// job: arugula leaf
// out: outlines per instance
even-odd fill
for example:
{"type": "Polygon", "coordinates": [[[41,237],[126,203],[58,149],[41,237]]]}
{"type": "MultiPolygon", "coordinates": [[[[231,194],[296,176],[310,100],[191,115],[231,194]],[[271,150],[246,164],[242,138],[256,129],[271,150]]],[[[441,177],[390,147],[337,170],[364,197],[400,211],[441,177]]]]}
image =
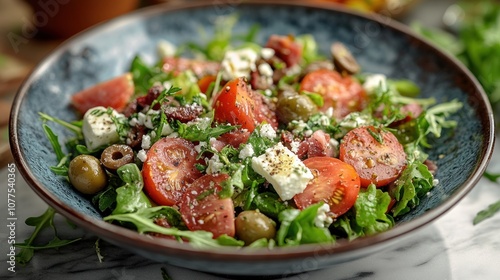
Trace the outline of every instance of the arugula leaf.
{"type": "Polygon", "coordinates": [[[322,203],[318,203],[310,206],[301,211],[297,209],[290,209],[282,211],[279,215],[279,220],[281,223],[280,227],[276,235],[276,239],[279,246],[295,245],[304,244],[315,243],[334,242],[334,239],[327,228],[320,228],[315,225],[315,219],[318,213],[318,209],[322,206],[322,203]]]}
{"type": "Polygon", "coordinates": [[[319,54],[318,49],[317,43],[314,37],[310,34],[304,34],[295,37],[295,41],[299,43],[302,47],[303,51],[302,52],[302,57],[306,65],[312,62],[324,59],[324,57],[319,54]]]}
{"type": "Polygon", "coordinates": [[[152,66],[148,66],[139,56],[135,56],[131,64],[130,68],[130,72],[132,73],[135,90],[135,95],[142,95],[147,94],[148,90],[152,87],[154,83],[168,81],[171,77],[171,75],[162,70],[160,66],[156,65],[152,66]]]}
{"type": "Polygon", "coordinates": [[[192,124],[181,123],[180,121],[177,121],[177,131],[180,137],[190,141],[207,141],[211,138],[216,138],[221,135],[233,130],[237,127],[230,125],[219,125],[215,127],[202,127],[196,123],[192,124]]]}
{"type": "Polygon", "coordinates": [[[262,192],[264,193],[259,193],[254,196],[252,201],[255,208],[259,210],[262,213],[269,217],[277,219],[280,213],[285,210],[291,207],[286,205],[279,199],[279,197],[276,193],[268,192],[262,192]]]}
{"type": "Polygon", "coordinates": [[[70,123],[57,118],[53,117],[41,112],[39,112],[40,118],[41,116],[42,121],[46,122],[47,121],[51,121],[56,123],[68,129],[74,133],[79,139],[83,139],[83,135],[82,130],[81,123],[73,122],[75,123],[70,123]]]}
{"type": "Polygon", "coordinates": [[[93,204],[97,205],[99,210],[102,212],[104,212],[109,209],[110,210],[114,209],[115,207],[117,195],[115,188],[108,186],[107,188],[95,195],[92,199],[93,204]]]}
{"type": "Polygon", "coordinates": [[[394,226],[394,222],[389,215],[386,214],[389,205],[391,201],[391,198],[389,194],[377,188],[372,183],[365,190],[361,190],[356,201],[354,206],[356,222],[361,228],[362,226],[365,235],[373,235],[373,234],[386,231],[394,226]]]}
{"type": "Polygon", "coordinates": [[[483,175],[485,178],[494,183],[496,183],[499,178],[500,178],[500,174],[493,174],[488,172],[484,172],[483,175]]]}
{"type": "Polygon", "coordinates": [[[392,197],[396,198],[396,203],[391,211],[394,217],[402,215],[406,213],[419,204],[419,198],[428,193],[433,186],[433,177],[426,165],[418,161],[413,161],[405,169],[397,180],[393,183],[393,187],[390,191],[392,197]]]}
{"type": "Polygon", "coordinates": [[[113,215],[134,212],[140,209],[145,208],[151,207],[151,204],[149,200],[142,190],[143,186],[143,179],[140,171],[136,164],[132,163],[124,165],[117,169],[117,173],[119,178],[126,184],[116,189],[116,207],[112,213],[113,215]]]}
{"type": "Polygon", "coordinates": [[[202,249],[213,248],[218,248],[224,246],[235,246],[239,247],[244,245],[244,242],[235,239],[226,235],[223,235],[214,240],[212,232],[200,231],[196,231],[180,230],[176,228],[165,228],[154,223],[154,218],[161,217],[170,211],[168,206],[156,206],[158,207],[142,208],[135,212],[122,214],[111,215],[104,218],[105,221],[113,221],[128,222],[134,225],[139,233],[143,234],[146,233],[156,233],[174,236],[181,238],[186,238],[189,240],[189,244],[196,248],[202,249]]]}
{"type": "Polygon", "coordinates": [[[37,217],[31,217],[27,218],[25,222],[27,225],[35,227],[34,231],[32,233],[29,238],[22,243],[16,243],[15,246],[21,248],[19,252],[16,256],[16,260],[19,264],[24,265],[30,262],[34,254],[34,250],[38,250],[52,248],[57,248],[79,241],[81,238],[70,240],[64,240],[59,238],[55,227],[53,221],[56,213],[54,209],[48,206],[48,209],[41,215],[37,217]],[[44,229],[49,227],[53,229],[53,239],[46,244],[42,245],[34,245],[35,240],[38,236],[44,229]]]}
{"type": "Polygon", "coordinates": [[[495,214],[500,212],[500,201],[498,201],[494,203],[489,205],[487,208],[477,213],[477,214],[473,220],[473,225],[475,225],[495,215],[495,214]]]}

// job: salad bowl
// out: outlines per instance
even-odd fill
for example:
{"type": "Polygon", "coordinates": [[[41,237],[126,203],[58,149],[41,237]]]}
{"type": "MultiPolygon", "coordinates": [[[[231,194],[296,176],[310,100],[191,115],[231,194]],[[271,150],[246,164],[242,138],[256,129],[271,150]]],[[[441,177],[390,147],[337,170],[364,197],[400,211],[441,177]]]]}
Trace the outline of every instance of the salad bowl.
{"type": "MultiPolygon", "coordinates": [[[[334,5],[287,3],[276,1],[252,1],[254,2],[192,3],[179,6],[161,5],[148,8],[120,17],[85,31],[69,39],[41,62],[24,82],[16,97],[11,115],[10,130],[11,147],[19,170],[33,190],[54,209],[82,228],[111,243],[156,261],[207,272],[236,275],[284,275],[319,269],[365,256],[405,239],[414,231],[435,220],[461,200],[479,180],[491,157],[494,140],[493,114],[485,94],[477,81],[463,65],[413,33],[406,27],[387,18],[359,14],[334,5]],[[462,109],[451,117],[459,124],[452,132],[432,142],[432,148],[426,151],[439,167],[436,176],[440,185],[422,199],[419,206],[398,220],[395,227],[386,232],[349,241],[340,240],[335,244],[320,244],[268,249],[260,248],[245,250],[232,248],[216,249],[197,249],[185,243],[140,234],[106,222],[89,199],[71,188],[67,181],[54,175],[49,168],[57,161],[50,144],[43,132],[38,111],[65,120],[75,120],[75,114],[69,105],[72,93],[128,71],[131,60],[138,54],[150,62],[156,61],[156,45],[165,39],[175,44],[190,42],[202,43],[204,39],[200,33],[210,36],[215,18],[235,13],[240,16],[235,28],[236,33],[242,33],[258,23],[261,27],[256,39],[261,44],[272,34],[311,34],[316,38],[320,52],[327,53],[331,41],[341,41],[348,46],[365,72],[380,73],[392,78],[410,79],[420,87],[423,97],[434,97],[438,103],[458,99],[463,105],[462,109]]],[[[62,142],[72,136],[62,128],[53,128],[62,142]]]]}

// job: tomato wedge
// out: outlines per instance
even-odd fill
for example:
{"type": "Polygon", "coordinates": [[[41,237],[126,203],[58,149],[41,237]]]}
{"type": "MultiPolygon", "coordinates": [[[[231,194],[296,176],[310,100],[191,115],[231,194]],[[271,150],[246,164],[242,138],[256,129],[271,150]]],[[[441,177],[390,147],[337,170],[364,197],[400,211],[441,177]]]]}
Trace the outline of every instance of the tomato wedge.
{"type": "Polygon", "coordinates": [[[264,103],[264,97],[261,95],[252,91],[244,78],[238,78],[228,82],[216,96],[214,99],[212,106],[214,110],[214,119],[220,123],[229,123],[233,125],[240,125],[242,129],[246,129],[251,132],[255,129],[256,126],[263,122],[267,122],[275,128],[277,128],[278,124],[275,113],[264,103]]]}
{"type": "Polygon", "coordinates": [[[120,111],[124,109],[134,93],[134,86],[131,72],[106,81],[85,89],[77,93],[71,97],[71,102],[74,108],[78,110],[83,115],[90,109],[97,106],[110,107],[118,111],[120,111]]]}
{"type": "Polygon", "coordinates": [[[171,206],[177,204],[188,185],[203,175],[194,167],[197,162],[197,154],[192,143],[180,138],[162,138],[154,144],[147,153],[147,158],[143,165],[142,173],[144,180],[144,185],[145,191],[156,204],[171,206]]]}
{"type": "Polygon", "coordinates": [[[334,109],[334,117],[340,119],[353,112],[362,110],[366,105],[367,97],[366,93],[360,84],[350,76],[343,76],[339,73],[333,70],[324,69],[320,69],[309,73],[302,79],[300,86],[300,91],[307,91],[317,93],[322,95],[324,103],[320,110],[324,112],[330,108],[334,109]]]}
{"type": "Polygon", "coordinates": [[[350,130],[342,140],[340,147],[340,159],[352,165],[358,173],[361,179],[361,186],[366,187],[372,183],[379,187],[387,185],[397,179],[406,166],[406,155],[403,147],[392,133],[372,126],[365,126],[350,130]]]}
{"type": "Polygon", "coordinates": [[[220,198],[217,193],[222,189],[221,183],[230,177],[226,174],[218,174],[214,175],[205,175],[193,182],[188,191],[185,192],[179,204],[181,214],[184,222],[191,231],[200,230],[208,231],[213,233],[213,237],[216,238],[224,234],[234,237],[235,233],[235,227],[234,218],[235,218],[233,202],[231,198],[220,198]]]}
{"type": "Polygon", "coordinates": [[[352,166],[338,159],[330,157],[312,157],[303,162],[313,173],[314,177],[303,192],[294,196],[295,203],[299,209],[303,209],[313,204],[323,201],[330,206],[330,211],[334,217],[338,217],[348,211],[354,204],[357,198],[360,188],[360,178],[352,166]]]}

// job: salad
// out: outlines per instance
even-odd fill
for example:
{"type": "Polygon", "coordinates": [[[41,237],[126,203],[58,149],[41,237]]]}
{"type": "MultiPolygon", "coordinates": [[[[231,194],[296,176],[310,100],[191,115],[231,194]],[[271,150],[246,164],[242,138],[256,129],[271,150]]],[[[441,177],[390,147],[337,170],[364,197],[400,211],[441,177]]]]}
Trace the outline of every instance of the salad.
{"type": "Polygon", "coordinates": [[[419,87],[409,80],[394,80],[378,73],[364,73],[347,47],[340,42],[332,42],[330,54],[319,54],[315,38],[309,34],[274,34],[262,45],[255,43],[256,26],[244,36],[230,35],[227,22],[216,27],[214,37],[204,46],[193,44],[175,46],[166,40],[159,43],[159,62],[150,66],[137,56],[133,59],[129,72],[86,89],[72,96],[72,105],[81,119],[71,122],[40,113],[45,131],[54,149],[58,163],[50,169],[68,180],[72,186],[92,200],[106,221],[150,235],[186,242],[196,247],[240,246],[261,247],[287,246],[311,243],[334,242],[339,239],[351,240],[385,231],[393,227],[399,218],[418,206],[420,199],[440,186],[434,175],[438,167],[426,156],[425,149],[431,148],[432,137],[440,137],[443,129],[455,127],[456,123],[447,117],[461,108],[459,101],[437,104],[433,98],[418,98],[419,87]],[[73,131],[75,137],[62,145],[50,127],[48,122],[54,122],[73,131]]]}

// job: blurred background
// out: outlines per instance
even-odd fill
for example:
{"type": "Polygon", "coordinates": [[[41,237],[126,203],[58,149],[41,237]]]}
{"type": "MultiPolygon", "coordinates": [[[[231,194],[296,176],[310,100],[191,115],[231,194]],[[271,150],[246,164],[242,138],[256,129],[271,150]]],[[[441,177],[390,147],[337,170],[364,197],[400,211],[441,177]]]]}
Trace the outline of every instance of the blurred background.
{"type": "MultiPolygon", "coordinates": [[[[19,86],[34,66],[52,50],[71,36],[91,26],[143,7],[154,5],[177,5],[189,0],[15,0],[0,0],[0,167],[11,161],[7,127],[11,103],[19,86]]],[[[362,0],[301,0],[326,4],[341,5],[367,13],[375,13],[388,17],[406,24],[464,62],[480,81],[494,105],[498,104],[500,99],[500,1],[493,0],[362,0]]],[[[216,3],[238,3],[244,0],[206,0],[216,3]]]]}

